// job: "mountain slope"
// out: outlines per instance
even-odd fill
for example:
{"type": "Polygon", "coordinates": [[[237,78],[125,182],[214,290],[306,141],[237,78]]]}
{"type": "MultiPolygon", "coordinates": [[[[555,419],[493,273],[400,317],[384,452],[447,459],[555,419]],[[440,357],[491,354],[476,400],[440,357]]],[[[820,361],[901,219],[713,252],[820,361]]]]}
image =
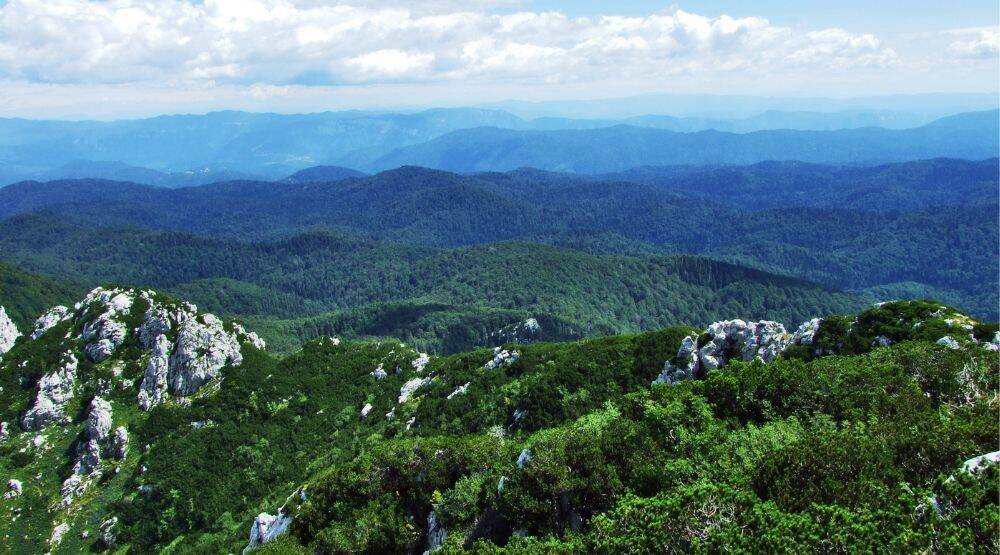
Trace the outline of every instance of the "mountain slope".
{"type": "Polygon", "coordinates": [[[396,342],[354,343],[323,337],[284,359],[272,357],[252,334],[153,291],[108,288],[92,291],[77,307],[50,319],[37,338],[22,337],[0,362],[0,421],[4,422],[0,466],[9,491],[0,501],[0,533],[13,551],[235,552],[246,546],[262,553],[461,551],[474,548],[515,553],[692,550],[714,546],[880,549],[903,542],[915,550],[943,544],[987,550],[994,540],[989,518],[996,512],[996,466],[961,471],[962,462],[995,448],[996,330],[936,302],[892,303],[859,314],[811,321],[791,335],[776,323],[720,322],[702,332],[686,327],[579,342],[525,346],[512,344],[439,358],[428,357],[396,342]],[[650,385],[656,378],[690,362],[695,371],[670,385],[650,385]],[[53,390],[54,376],[60,377],[56,403],[41,403],[53,390]],[[948,510],[928,511],[928,498],[948,510]],[[633,523],[653,521],[653,530],[633,523]]]}

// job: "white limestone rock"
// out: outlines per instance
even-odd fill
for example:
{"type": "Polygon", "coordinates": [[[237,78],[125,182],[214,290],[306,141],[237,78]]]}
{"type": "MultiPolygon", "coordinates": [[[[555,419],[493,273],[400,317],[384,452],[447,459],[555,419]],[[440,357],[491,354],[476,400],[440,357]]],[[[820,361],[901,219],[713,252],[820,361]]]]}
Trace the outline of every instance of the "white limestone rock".
{"type": "Polygon", "coordinates": [[[458,395],[463,394],[467,391],[468,387],[472,384],[469,382],[457,387],[454,391],[450,393],[447,397],[449,400],[458,395]]]}
{"type": "Polygon", "coordinates": [[[63,354],[63,361],[59,369],[43,376],[39,382],[35,401],[22,419],[21,424],[26,431],[38,430],[50,424],[63,419],[65,415],[65,405],[73,396],[73,389],[78,361],[71,351],[63,354]]]}
{"type": "Polygon", "coordinates": [[[60,544],[64,535],[69,529],[69,525],[66,523],[61,523],[54,527],[49,541],[49,545],[54,548],[60,544]]]}
{"type": "Polygon", "coordinates": [[[531,451],[525,447],[520,454],[516,462],[517,468],[523,468],[525,464],[531,460],[531,451]]]}
{"type": "Polygon", "coordinates": [[[368,415],[373,409],[373,407],[370,403],[366,403],[361,410],[360,415],[362,419],[365,419],[368,415]]]}
{"type": "Polygon", "coordinates": [[[108,548],[115,544],[117,537],[117,531],[118,517],[114,516],[106,520],[100,525],[98,541],[101,547],[108,548]]]}
{"type": "Polygon", "coordinates": [[[978,456],[968,460],[963,463],[962,468],[964,471],[975,474],[976,472],[990,464],[996,464],[1000,463],[1000,451],[997,451],[978,456]]]}
{"type": "Polygon", "coordinates": [[[944,336],[936,342],[938,345],[942,345],[950,349],[955,350],[961,349],[961,345],[953,338],[950,336],[944,336]]]}
{"type": "Polygon", "coordinates": [[[695,336],[685,336],[675,358],[677,362],[667,361],[661,373],[652,383],[673,384],[703,376],[709,372],[723,366],[732,358],[744,361],[750,361],[759,358],[766,363],[772,362],[792,344],[793,338],[780,323],[771,321],[747,322],[738,319],[712,323],[706,330],[707,340],[699,349],[695,336]]]}
{"type": "Polygon", "coordinates": [[[148,411],[163,401],[167,394],[168,385],[167,380],[169,371],[170,357],[172,345],[168,338],[160,333],[151,344],[152,353],[146,367],[138,396],[138,404],[142,410],[148,411]]]}
{"type": "Polygon", "coordinates": [[[218,318],[210,314],[203,314],[201,319],[193,318],[185,322],[179,330],[175,346],[169,360],[168,381],[171,393],[183,396],[191,395],[207,382],[217,377],[219,371],[227,364],[237,365],[242,362],[240,344],[235,334],[227,332],[218,318]]]}
{"type": "Polygon", "coordinates": [[[21,334],[12,320],[8,316],[3,306],[0,306],[0,356],[6,353],[14,344],[21,334]]]}
{"type": "Polygon", "coordinates": [[[520,354],[517,350],[508,351],[499,347],[494,348],[493,357],[483,365],[485,369],[495,369],[511,365],[519,359],[520,354]]]}
{"type": "Polygon", "coordinates": [[[127,430],[124,426],[120,426],[115,429],[113,436],[110,439],[108,448],[111,457],[120,460],[126,459],[129,437],[127,430]]]}
{"type": "Polygon", "coordinates": [[[121,319],[128,314],[133,302],[132,292],[127,290],[97,288],[90,292],[84,300],[82,306],[81,316],[86,315],[92,310],[103,307],[103,311],[85,325],[81,334],[81,339],[86,343],[84,350],[93,362],[100,362],[110,357],[125,340],[128,331],[121,319]]]}
{"type": "Polygon", "coordinates": [[[249,541],[247,546],[241,552],[245,554],[262,544],[267,543],[286,533],[289,526],[294,518],[280,511],[277,516],[261,512],[254,520],[251,526],[249,541]]]}
{"type": "Polygon", "coordinates": [[[794,333],[792,337],[792,344],[811,346],[813,344],[816,335],[823,321],[821,318],[814,318],[801,324],[794,333]]]}
{"type": "Polygon", "coordinates": [[[143,321],[139,328],[138,334],[141,342],[146,349],[153,350],[159,338],[172,330],[173,326],[173,322],[182,322],[186,320],[188,316],[185,312],[179,311],[172,316],[163,306],[152,306],[145,312],[143,321]]]}
{"type": "Polygon", "coordinates": [[[429,363],[430,359],[429,355],[425,353],[419,353],[417,358],[412,361],[411,364],[413,368],[416,373],[422,373],[427,364],[429,363]]]}
{"type": "Polygon", "coordinates": [[[428,377],[426,378],[414,378],[404,383],[400,390],[398,398],[398,404],[406,403],[419,388],[430,383],[431,379],[428,377]]]}
{"type": "Polygon", "coordinates": [[[17,497],[21,495],[23,490],[23,485],[21,481],[14,479],[10,479],[7,483],[7,487],[8,491],[4,495],[5,498],[13,498],[17,497]]]}
{"type": "Polygon", "coordinates": [[[444,543],[447,537],[447,531],[438,520],[435,511],[431,511],[428,516],[427,523],[428,530],[427,537],[427,549],[425,553],[433,552],[441,547],[444,543]]]}
{"type": "Polygon", "coordinates": [[[99,397],[94,397],[91,402],[87,422],[87,432],[89,439],[99,442],[104,442],[108,437],[110,433],[112,425],[112,409],[109,402],[99,397]]]}
{"type": "Polygon", "coordinates": [[[68,319],[71,315],[68,308],[60,305],[50,308],[35,321],[33,330],[30,337],[35,340],[41,337],[50,329],[64,320],[68,319]]]}

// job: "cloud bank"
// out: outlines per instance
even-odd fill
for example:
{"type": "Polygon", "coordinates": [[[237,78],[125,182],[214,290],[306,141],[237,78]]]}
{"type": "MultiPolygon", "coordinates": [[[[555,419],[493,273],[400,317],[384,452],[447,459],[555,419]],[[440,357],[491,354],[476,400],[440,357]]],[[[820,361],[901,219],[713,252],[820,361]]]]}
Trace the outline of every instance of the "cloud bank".
{"type": "MultiPolygon", "coordinates": [[[[494,13],[495,2],[429,2],[414,10],[402,2],[357,2],[334,5],[319,1],[266,0],[206,0],[202,3],[174,0],[10,0],[0,8],[0,79],[41,83],[110,84],[137,83],[175,84],[210,83],[241,85],[359,85],[383,83],[478,82],[566,83],[590,80],[650,78],[707,73],[801,68],[841,70],[859,67],[888,67],[898,62],[898,54],[875,35],[834,28],[803,31],[775,25],[760,17],[704,16],[676,9],[640,17],[609,16],[573,17],[557,12],[494,13]]],[[[972,57],[996,52],[996,34],[988,44],[956,43],[956,51],[972,57]]]]}

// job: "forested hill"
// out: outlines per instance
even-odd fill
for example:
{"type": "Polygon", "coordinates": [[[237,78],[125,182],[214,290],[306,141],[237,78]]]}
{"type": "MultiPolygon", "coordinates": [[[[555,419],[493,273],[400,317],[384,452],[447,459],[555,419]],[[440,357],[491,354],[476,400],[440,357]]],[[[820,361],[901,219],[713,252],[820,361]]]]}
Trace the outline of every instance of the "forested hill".
{"type": "Polygon", "coordinates": [[[981,159],[995,156],[1000,148],[1000,126],[996,110],[951,116],[918,128],[899,130],[868,128],[821,131],[768,130],[742,134],[708,131],[685,133],[656,129],[622,126],[590,130],[526,131],[494,128],[479,128],[459,130],[421,144],[402,147],[372,162],[365,169],[380,170],[407,165],[414,165],[460,172],[483,171],[504,171],[524,167],[584,173],[607,173],[647,165],[700,164],[746,164],[769,160],[792,160],[821,163],[877,163],[939,157],[981,159]]]}
{"type": "Polygon", "coordinates": [[[831,288],[873,291],[879,298],[936,297],[987,318],[994,318],[1000,301],[996,279],[998,268],[997,198],[999,187],[995,158],[980,162],[940,159],[866,168],[819,166],[790,162],[704,169],[648,168],[629,172],[613,180],[532,170],[466,175],[409,167],[366,177],[349,177],[338,181],[298,183],[232,182],[169,191],[127,183],[86,180],[20,184],[0,189],[0,217],[46,211],[58,218],[90,225],[126,225],[245,240],[272,240],[319,228],[422,246],[447,247],[515,240],[552,243],[596,253],[684,253],[710,256],[814,281],[831,288]]]}
{"type": "Polygon", "coordinates": [[[464,337],[450,349],[486,344],[489,334],[507,325],[532,317],[557,322],[552,337],[575,337],[651,329],[687,321],[699,326],[730,312],[791,323],[815,312],[847,312],[865,304],[864,299],[803,281],[697,257],[597,255],[532,243],[502,243],[455,249],[436,249],[383,242],[318,231],[272,242],[251,243],[129,228],[91,228],[62,222],[43,216],[19,216],[0,224],[0,256],[23,267],[50,275],[86,279],[92,283],[128,283],[179,292],[206,309],[242,316],[270,316],[260,326],[265,335],[292,347],[291,339],[306,339],[325,330],[353,336],[387,336],[416,340],[439,350],[450,337],[464,337]],[[311,321],[283,324],[274,320],[311,316],[311,321]]]}

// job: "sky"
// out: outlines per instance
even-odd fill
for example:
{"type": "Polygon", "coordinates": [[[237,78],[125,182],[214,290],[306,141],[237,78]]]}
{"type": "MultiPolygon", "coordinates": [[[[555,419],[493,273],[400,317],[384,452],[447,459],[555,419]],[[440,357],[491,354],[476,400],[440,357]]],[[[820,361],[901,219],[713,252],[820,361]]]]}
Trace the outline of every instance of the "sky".
{"type": "Polygon", "coordinates": [[[704,2],[504,0],[347,1],[293,0],[0,0],[0,116],[103,119],[226,109],[285,112],[483,104],[509,99],[536,101],[625,97],[653,93],[693,93],[839,97],[946,92],[996,93],[1000,79],[1000,18],[996,0],[791,2],[773,0],[704,2]]]}

